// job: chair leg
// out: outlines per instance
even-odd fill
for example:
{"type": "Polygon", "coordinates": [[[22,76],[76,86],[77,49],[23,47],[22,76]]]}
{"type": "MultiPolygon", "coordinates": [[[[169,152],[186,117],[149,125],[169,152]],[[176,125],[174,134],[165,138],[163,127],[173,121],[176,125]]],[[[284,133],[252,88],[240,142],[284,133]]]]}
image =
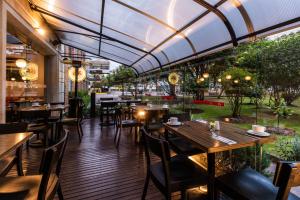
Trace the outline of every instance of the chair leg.
{"type": "Polygon", "coordinates": [[[79,142],[81,142],[81,136],[79,124],[77,124],[77,131],[79,139],[79,142]]]}
{"type": "Polygon", "coordinates": [[[83,136],[83,132],[81,122],[79,122],[79,127],[81,132],[81,136],[83,136]]]}
{"type": "Polygon", "coordinates": [[[114,139],[114,143],[116,143],[116,140],[118,133],[119,128],[117,126],[116,129],[114,139]]]}
{"type": "Polygon", "coordinates": [[[57,189],[57,193],[59,198],[59,200],[64,200],[63,193],[62,192],[61,185],[59,184],[57,189]]]}
{"type": "Polygon", "coordinates": [[[142,200],[144,200],[146,196],[149,183],[150,178],[150,174],[148,171],[147,173],[144,185],[142,197],[142,200]]]}
{"type": "Polygon", "coordinates": [[[122,127],[120,127],[118,136],[117,141],[117,146],[116,146],[118,149],[120,140],[121,137],[122,127]]]}
{"type": "Polygon", "coordinates": [[[185,190],[181,190],[181,200],[186,200],[187,198],[187,191],[185,190]]]}
{"type": "Polygon", "coordinates": [[[23,145],[21,145],[21,146],[17,148],[16,153],[16,163],[18,176],[24,176],[22,162],[22,155],[23,145]]]}
{"type": "Polygon", "coordinates": [[[81,132],[81,136],[83,136],[83,131],[81,123],[79,123],[80,130],[81,132]]]}
{"type": "Polygon", "coordinates": [[[171,200],[171,193],[167,192],[166,194],[165,192],[165,196],[166,200],[171,200]]]}

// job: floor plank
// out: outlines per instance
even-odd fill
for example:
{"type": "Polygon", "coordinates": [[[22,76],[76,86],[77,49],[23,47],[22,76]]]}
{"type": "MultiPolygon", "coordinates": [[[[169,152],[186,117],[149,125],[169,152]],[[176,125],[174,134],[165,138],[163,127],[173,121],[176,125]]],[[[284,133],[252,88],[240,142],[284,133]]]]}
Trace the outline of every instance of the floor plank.
{"type": "MultiPolygon", "coordinates": [[[[77,135],[72,128],[68,127],[70,131],[71,135],[67,145],[66,151],[62,166],[61,179],[62,188],[65,199],[80,200],[94,200],[103,199],[107,200],[120,199],[126,199],[130,200],[141,199],[144,182],[146,165],[145,161],[145,157],[142,146],[135,144],[130,134],[126,131],[122,136],[119,149],[118,151],[113,144],[114,132],[113,127],[104,127],[101,132],[98,119],[87,119],[83,125],[84,135],[81,143],[79,143],[77,135]]],[[[24,150],[24,169],[26,174],[36,174],[39,168],[42,151],[42,148],[29,148],[29,150],[24,150]]],[[[151,183],[148,190],[147,199],[163,199],[162,195],[151,183]]],[[[180,199],[180,193],[174,193],[172,199],[180,199]]],[[[15,170],[9,175],[16,175],[15,170]]],[[[193,196],[198,199],[198,194],[193,196]]]]}

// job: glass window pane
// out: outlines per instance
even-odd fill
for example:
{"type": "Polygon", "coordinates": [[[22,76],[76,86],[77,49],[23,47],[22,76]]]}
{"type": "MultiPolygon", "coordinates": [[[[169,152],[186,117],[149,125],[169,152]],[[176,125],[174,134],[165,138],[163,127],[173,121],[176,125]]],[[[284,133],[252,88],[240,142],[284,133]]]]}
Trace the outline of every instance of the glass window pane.
{"type": "Polygon", "coordinates": [[[108,52],[101,51],[101,56],[105,57],[107,59],[111,59],[116,62],[119,62],[121,64],[130,65],[131,63],[131,61],[114,54],[112,54],[108,52]]]}
{"type": "Polygon", "coordinates": [[[136,1],[128,0],[119,0],[122,2],[141,11],[158,19],[162,21],[172,27],[178,30],[179,29],[191,21],[206,10],[206,9],[201,6],[192,0],[161,0],[157,1],[149,0],[140,0],[136,1]],[[187,13],[188,10],[188,15],[187,13]]]}
{"type": "Polygon", "coordinates": [[[140,57],[144,55],[145,53],[141,51],[135,49],[122,44],[118,42],[113,41],[105,39],[106,38],[102,38],[101,42],[106,44],[109,45],[117,47],[115,48],[125,49],[129,51],[134,54],[135,54],[140,57]]]}
{"type": "Polygon", "coordinates": [[[167,55],[170,62],[174,61],[187,56],[193,54],[193,51],[190,45],[189,44],[182,36],[178,35],[176,36],[161,46],[160,49],[164,49],[163,50],[166,54],[167,55]]]}
{"type": "Polygon", "coordinates": [[[97,55],[98,54],[98,50],[97,46],[88,46],[87,44],[83,43],[77,41],[69,40],[62,39],[61,41],[66,45],[71,45],[73,47],[77,47],[77,48],[87,52],[93,54],[97,55]]]}
{"type": "Polygon", "coordinates": [[[111,1],[106,1],[106,6],[104,18],[104,25],[105,25],[122,32],[144,41],[149,44],[156,45],[173,33],[170,29],[166,28],[150,19],[131,10],[115,2],[111,1]]]}
{"type": "Polygon", "coordinates": [[[160,61],[162,65],[164,65],[170,62],[170,61],[167,55],[163,50],[162,48],[160,48],[156,49],[154,52],[153,50],[153,55],[155,55],[160,61]]]}
{"type": "Polygon", "coordinates": [[[85,34],[96,36],[98,36],[96,37],[100,36],[93,33],[77,27],[64,22],[49,16],[43,15],[47,21],[52,27],[52,28],[57,30],[72,31],[80,33],[85,34]]]}
{"type": "Polygon", "coordinates": [[[129,50],[123,49],[124,48],[120,48],[117,46],[113,46],[107,43],[106,43],[103,41],[101,45],[101,51],[103,51],[107,52],[112,53],[119,56],[127,59],[133,62],[138,59],[140,58],[140,56],[129,50]]]}
{"type": "Polygon", "coordinates": [[[99,32],[100,28],[99,23],[100,25],[101,7],[101,1],[89,0],[81,1],[83,0],[61,0],[57,1],[53,0],[35,0],[34,3],[39,6],[49,11],[65,18],[71,21],[88,28],[93,30],[99,32]]]}
{"type": "Polygon", "coordinates": [[[184,31],[185,34],[187,35],[194,45],[198,53],[199,52],[205,50],[212,47],[223,43],[229,41],[231,41],[231,38],[227,29],[224,24],[215,14],[211,13],[210,13],[184,31]]]}
{"type": "Polygon", "coordinates": [[[121,33],[107,28],[103,27],[103,34],[118,40],[124,42],[128,44],[136,47],[145,51],[149,51],[150,48],[151,50],[154,46],[147,43],[143,40],[138,39],[133,37],[134,36],[129,35],[126,33],[121,33]]]}
{"type": "Polygon", "coordinates": [[[256,31],[270,26],[275,25],[300,16],[300,1],[298,0],[250,0],[252,1],[246,0],[240,0],[243,5],[247,11],[254,25],[254,27],[256,31]]]}

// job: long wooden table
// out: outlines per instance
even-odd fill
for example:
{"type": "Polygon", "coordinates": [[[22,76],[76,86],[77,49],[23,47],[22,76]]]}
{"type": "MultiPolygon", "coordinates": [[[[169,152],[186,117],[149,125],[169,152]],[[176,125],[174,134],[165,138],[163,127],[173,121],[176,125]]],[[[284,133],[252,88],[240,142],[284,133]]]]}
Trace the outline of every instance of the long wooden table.
{"type": "Polygon", "coordinates": [[[187,121],[189,122],[184,122],[184,124],[180,126],[171,126],[167,124],[164,124],[165,128],[169,131],[185,138],[207,153],[207,171],[209,179],[208,186],[208,195],[211,200],[215,199],[214,183],[215,175],[215,153],[219,152],[242,148],[256,145],[257,144],[261,145],[262,144],[274,141],[275,137],[272,136],[263,138],[250,135],[247,134],[245,130],[235,127],[233,125],[226,123],[221,123],[221,131],[217,131],[218,135],[237,143],[229,144],[216,139],[215,138],[210,131],[207,124],[196,121],[187,121]]]}
{"type": "Polygon", "coordinates": [[[17,167],[18,175],[22,176],[23,175],[22,160],[22,151],[23,145],[26,141],[30,139],[30,137],[34,134],[31,132],[26,132],[22,133],[2,134],[0,132],[0,160],[10,154],[14,151],[16,151],[16,155],[17,159],[16,163],[17,167]]]}

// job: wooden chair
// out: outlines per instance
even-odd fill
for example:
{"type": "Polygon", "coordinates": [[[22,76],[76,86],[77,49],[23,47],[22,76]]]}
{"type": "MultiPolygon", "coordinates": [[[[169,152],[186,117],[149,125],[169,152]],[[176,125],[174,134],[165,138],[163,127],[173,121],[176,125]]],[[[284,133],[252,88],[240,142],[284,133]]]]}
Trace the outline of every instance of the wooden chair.
{"type": "Polygon", "coordinates": [[[171,200],[171,192],[181,191],[181,196],[183,200],[186,196],[186,190],[192,188],[202,185],[207,185],[207,178],[205,170],[191,161],[187,156],[178,155],[171,157],[170,154],[169,144],[166,140],[153,137],[146,132],[144,128],[142,128],[142,135],[144,139],[145,143],[145,151],[147,162],[147,173],[143,192],[142,199],[145,199],[150,178],[154,184],[163,194],[166,199],[171,200]],[[151,155],[157,156],[161,161],[153,163],[153,159],[151,159],[151,155]]]}
{"type": "MultiPolygon", "coordinates": [[[[50,115],[51,114],[49,110],[29,110],[27,111],[19,111],[19,121],[28,123],[28,127],[27,130],[29,132],[33,132],[36,136],[37,134],[37,141],[33,142],[30,143],[30,146],[34,147],[38,147],[42,146],[46,147],[48,144],[48,129],[49,131],[48,119],[50,115]],[[43,136],[43,144],[39,138],[40,134],[44,135],[43,136]]],[[[28,140],[27,145],[28,146],[29,146],[29,142],[28,140]]]]}
{"type": "MultiPolygon", "coordinates": [[[[22,146],[18,148],[14,154],[15,155],[10,155],[0,160],[0,177],[6,176],[15,164],[17,168],[18,175],[22,177],[23,173],[21,165],[22,151],[23,147],[22,146]]],[[[5,124],[0,124],[0,134],[6,134],[17,133],[26,132],[27,128],[27,123],[9,123],[5,124]]]]}
{"type": "Polygon", "coordinates": [[[137,137],[138,137],[137,133],[137,129],[140,125],[141,127],[141,123],[137,121],[138,120],[132,118],[130,119],[123,119],[123,113],[124,115],[122,108],[117,108],[115,109],[116,125],[116,129],[115,134],[114,141],[116,148],[118,148],[122,132],[124,128],[130,128],[130,132],[132,135],[132,129],[136,130],[135,131],[135,142],[137,141],[137,137]]]}
{"type": "Polygon", "coordinates": [[[102,101],[100,105],[100,122],[101,128],[102,130],[103,126],[108,126],[115,125],[115,108],[118,104],[117,102],[109,101],[102,101]]]}
{"type": "Polygon", "coordinates": [[[60,174],[62,161],[66,146],[68,137],[68,133],[66,133],[62,139],[56,144],[44,150],[39,171],[41,175],[36,175],[16,177],[4,177],[0,178],[0,199],[10,200],[23,199],[49,200],[53,199],[57,191],[60,200],[62,200],[63,196],[60,184],[59,177],[60,174]]]}
{"type": "Polygon", "coordinates": [[[168,110],[149,110],[146,112],[145,121],[145,128],[147,131],[148,132],[152,134],[157,134],[159,137],[164,134],[165,130],[163,124],[165,117],[168,113],[168,110]]]}
{"type": "MultiPolygon", "coordinates": [[[[75,118],[69,117],[65,117],[62,119],[60,125],[61,123],[62,129],[64,125],[71,126],[76,126],[77,134],[78,134],[79,142],[81,142],[83,135],[82,123],[83,119],[83,110],[84,106],[83,102],[82,102],[78,104],[76,110],[76,116],[75,118]]],[[[60,131],[59,129],[58,131],[60,131]]]]}
{"type": "Polygon", "coordinates": [[[234,199],[243,200],[289,200],[300,199],[290,192],[291,187],[300,186],[300,162],[297,163],[281,161],[277,163],[275,175],[273,181],[273,183],[267,178],[261,174],[250,168],[247,168],[238,172],[227,174],[221,176],[216,179],[216,188],[230,197],[234,199]]]}
{"type": "MultiPolygon", "coordinates": [[[[203,151],[193,144],[184,138],[170,133],[166,130],[165,133],[165,137],[166,139],[169,143],[172,149],[178,154],[182,154],[188,156],[204,153],[203,151]]],[[[177,117],[180,122],[190,121],[191,120],[190,115],[189,113],[183,113],[181,114],[170,114],[166,115],[165,122],[171,117],[177,117]]]]}

